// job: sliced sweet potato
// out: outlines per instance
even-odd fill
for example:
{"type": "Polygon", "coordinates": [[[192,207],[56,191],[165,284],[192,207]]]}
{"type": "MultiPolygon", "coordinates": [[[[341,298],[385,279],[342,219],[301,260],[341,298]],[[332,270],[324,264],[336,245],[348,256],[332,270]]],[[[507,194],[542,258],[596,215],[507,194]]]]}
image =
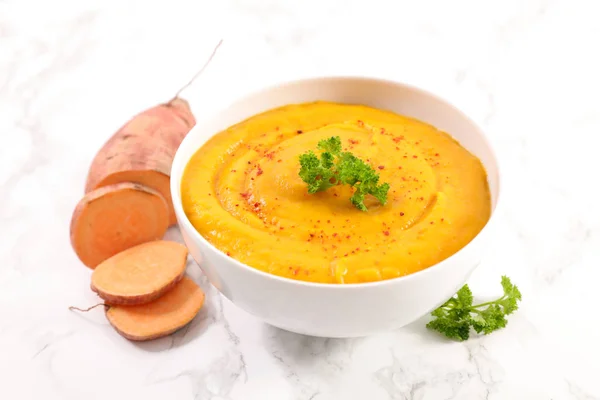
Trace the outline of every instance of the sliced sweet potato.
{"type": "Polygon", "coordinates": [[[169,181],[171,166],[175,154],[181,142],[196,122],[188,104],[185,100],[176,97],[168,103],[159,105],[146,110],[134,117],[118,130],[104,145],[96,155],[90,167],[85,189],[86,193],[101,187],[122,182],[133,182],[140,183],[160,192],[169,204],[169,224],[176,223],[170,192],[169,181]]]}
{"type": "Polygon", "coordinates": [[[71,219],[70,236],[72,246],[79,258],[87,267],[94,268],[108,258],[129,248],[146,242],[161,239],[167,230],[169,223],[169,210],[167,202],[159,192],[140,184],[126,182],[103,187],[87,193],[78,204],[71,219]]]}
{"type": "Polygon", "coordinates": [[[91,281],[91,289],[110,305],[132,305],[148,303],[158,298],[171,289],[181,280],[185,272],[187,253],[187,248],[179,243],[169,241],[159,240],[141,244],[121,252],[100,263],[94,270],[91,281]]]}
{"type": "Polygon", "coordinates": [[[140,305],[122,305],[110,306],[106,312],[107,319],[118,333],[129,340],[138,341],[144,341],[154,339],[168,335],[180,329],[190,322],[197,314],[203,305],[205,296],[202,290],[194,281],[187,277],[183,277],[179,283],[171,290],[152,302],[140,305]]]}

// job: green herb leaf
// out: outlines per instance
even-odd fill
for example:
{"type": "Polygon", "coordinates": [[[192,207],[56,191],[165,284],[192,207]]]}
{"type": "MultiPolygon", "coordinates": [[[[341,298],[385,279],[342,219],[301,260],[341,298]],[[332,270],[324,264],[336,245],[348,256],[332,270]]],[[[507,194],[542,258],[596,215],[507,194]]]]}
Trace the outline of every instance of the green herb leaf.
{"type": "Polygon", "coordinates": [[[336,136],[328,139],[321,140],[316,147],[323,152],[318,157],[312,150],[299,156],[301,168],[298,174],[308,186],[308,192],[312,194],[329,189],[331,187],[341,184],[350,185],[356,189],[350,200],[355,207],[363,211],[368,211],[364,203],[366,195],[372,195],[382,204],[386,204],[388,191],[390,187],[388,183],[378,184],[379,176],[372,167],[349,152],[342,152],[342,146],[340,137],[336,136]]]}
{"type": "Polygon", "coordinates": [[[434,318],[427,324],[428,328],[438,331],[449,338],[461,341],[468,340],[471,326],[478,333],[488,334],[505,327],[508,321],[506,317],[518,309],[518,303],[521,299],[521,294],[517,287],[513,285],[508,277],[502,275],[501,284],[505,295],[496,300],[479,304],[473,305],[473,297],[468,285],[464,285],[457,294],[431,313],[434,318]]]}

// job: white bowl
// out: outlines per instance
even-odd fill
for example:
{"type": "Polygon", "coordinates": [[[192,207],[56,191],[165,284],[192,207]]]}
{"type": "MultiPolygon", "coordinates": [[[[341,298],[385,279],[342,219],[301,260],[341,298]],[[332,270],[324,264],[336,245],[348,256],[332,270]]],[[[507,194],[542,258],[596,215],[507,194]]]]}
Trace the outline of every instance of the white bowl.
{"type": "Polygon", "coordinates": [[[465,115],[447,102],[423,90],[397,82],[357,77],[325,77],[287,82],[254,93],[234,103],[216,115],[198,122],[179,147],[172,166],[171,179],[171,191],[178,222],[187,247],[210,281],[221,293],[239,307],[267,323],[297,333],[326,337],[356,337],[399,328],[425,315],[451,297],[466,280],[478,264],[485,249],[499,196],[499,173],[496,157],[481,129],[465,115]],[[258,113],[286,104],[308,102],[316,100],[363,104],[414,117],[449,133],[481,160],[487,172],[492,201],[492,217],[480,233],[465,247],[447,259],[427,269],[402,277],[378,282],[357,284],[319,284],[288,279],[263,272],[230,258],[212,245],[197,232],[183,211],[180,192],[182,174],[190,158],[210,137],[224,129],[258,113]]]}

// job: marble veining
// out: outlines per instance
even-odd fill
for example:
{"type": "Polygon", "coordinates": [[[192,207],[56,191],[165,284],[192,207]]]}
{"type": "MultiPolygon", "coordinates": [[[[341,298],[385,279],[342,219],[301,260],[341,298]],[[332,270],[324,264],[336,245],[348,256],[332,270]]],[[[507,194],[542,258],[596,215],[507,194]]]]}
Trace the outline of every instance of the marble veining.
{"type": "MultiPolygon", "coordinates": [[[[268,0],[144,1],[31,2],[0,0],[0,239],[0,399],[96,399],[329,400],[333,399],[406,400],[468,399],[600,400],[600,324],[596,304],[600,274],[600,217],[595,180],[600,114],[598,104],[600,60],[597,56],[600,4],[592,0],[410,1],[307,0],[300,2],[268,0]],[[220,296],[190,259],[187,273],[206,290],[206,305],[190,325],[169,337],[146,343],[130,343],[113,332],[99,308],[84,314],[68,311],[70,305],[86,307],[98,301],[89,289],[90,271],[81,265],[70,248],[68,228],[71,212],[82,194],[87,168],[99,146],[133,114],[169,98],[193,75],[220,37],[226,40],[214,62],[184,95],[199,120],[245,92],[280,79],[319,74],[362,74],[404,81],[432,90],[456,104],[484,127],[498,151],[503,173],[503,196],[494,246],[469,281],[477,299],[498,294],[500,274],[507,274],[520,286],[525,301],[504,330],[462,343],[451,342],[425,329],[427,317],[399,330],[365,338],[343,340],[306,337],[264,325],[220,296]]],[[[174,228],[168,237],[182,240],[174,228]]]]}

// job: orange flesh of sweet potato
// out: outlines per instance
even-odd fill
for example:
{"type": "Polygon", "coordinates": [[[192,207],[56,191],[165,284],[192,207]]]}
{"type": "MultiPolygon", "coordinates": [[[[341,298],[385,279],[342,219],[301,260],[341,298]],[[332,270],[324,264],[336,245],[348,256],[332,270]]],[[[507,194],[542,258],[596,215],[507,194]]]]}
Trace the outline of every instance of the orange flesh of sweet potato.
{"type": "Polygon", "coordinates": [[[118,333],[129,340],[138,341],[150,340],[168,335],[185,326],[195,317],[203,305],[205,296],[201,289],[194,281],[187,277],[183,277],[181,281],[171,290],[151,303],[128,306],[123,305],[111,306],[106,312],[107,319],[118,333]]]}
{"type": "Polygon", "coordinates": [[[135,116],[115,133],[104,145],[96,155],[91,165],[86,184],[86,193],[100,187],[121,182],[133,182],[140,183],[160,192],[168,202],[169,208],[169,224],[175,224],[176,220],[172,205],[169,183],[171,166],[175,153],[182,141],[189,131],[196,123],[187,102],[183,99],[175,98],[171,102],[151,108],[135,116]]]}
{"type": "Polygon", "coordinates": [[[172,205],[172,199],[170,189],[170,182],[169,175],[163,173],[158,170],[147,170],[127,170],[108,175],[103,181],[99,182],[98,187],[103,187],[117,183],[128,182],[135,182],[150,188],[160,193],[167,203],[169,211],[169,225],[176,223],[176,219],[172,205]]]}
{"type": "Polygon", "coordinates": [[[182,279],[185,271],[187,256],[187,247],[175,242],[160,240],[141,244],[121,252],[100,263],[94,270],[92,277],[91,289],[95,292],[110,305],[132,305],[148,303],[158,298],[171,289],[182,279]]]}
{"type": "Polygon", "coordinates": [[[161,239],[167,230],[169,223],[169,211],[167,202],[158,192],[142,185],[128,182],[103,187],[87,193],[78,204],[72,216],[70,231],[71,244],[79,258],[86,266],[93,268],[110,257],[122,251],[145,242],[161,239]]]}

